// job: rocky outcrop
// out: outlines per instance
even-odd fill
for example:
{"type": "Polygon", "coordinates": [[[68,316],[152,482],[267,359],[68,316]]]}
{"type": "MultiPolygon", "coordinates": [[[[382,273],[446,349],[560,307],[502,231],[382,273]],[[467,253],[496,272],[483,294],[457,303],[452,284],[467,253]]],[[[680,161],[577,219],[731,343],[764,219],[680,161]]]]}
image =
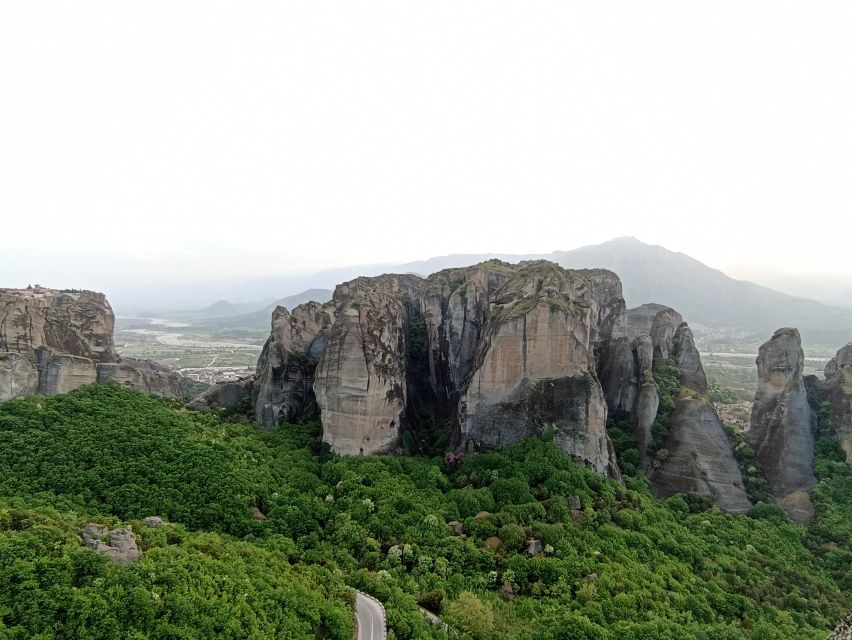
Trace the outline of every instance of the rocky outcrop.
{"type": "Polygon", "coordinates": [[[150,362],[119,358],[113,342],[114,315],[103,294],[89,291],[54,290],[36,287],[25,289],[0,289],[0,402],[35,394],[50,395],[69,392],[86,384],[115,381],[122,385],[148,393],[166,396],[184,396],[182,377],[172,370],[150,362]]]}
{"type": "MultiPolygon", "coordinates": [[[[666,496],[682,493],[693,493],[712,498],[716,505],[730,512],[746,513],[752,506],[747,496],[741,472],[720,420],[708,395],[706,379],[692,333],[687,324],[683,322],[672,337],[672,349],[670,356],[675,358],[680,372],[680,393],[673,411],[663,454],[654,460],[649,471],[649,479],[660,494],[666,496]]],[[[660,342],[668,341],[668,332],[664,332],[665,337],[660,342]]]]}
{"type": "Polygon", "coordinates": [[[221,382],[213,385],[201,394],[194,398],[186,405],[188,409],[200,411],[208,411],[214,408],[235,409],[242,403],[252,398],[254,382],[253,375],[239,380],[221,382]]]}
{"type": "Polygon", "coordinates": [[[38,393],[42,395],[52,395],[69,392],[82,386],[97,382],[97,366],[94,360],[80,356],[58,353],[47,347],[40,347],[34,352],[35,360],[39,373],[39,380],[38,393]]]}
{"type": "Polygon", "coordinates": [[[59,353],[86,358],[99,362],[114,362],[119,359],[113,341],[114,317],[111,307],[103,294],[89,291],[56,290],[39,287],[24,289],[0,289],[0,352],[32,353],[44,346],[59,353]]]}
{"type": "Polygon", "coordinates": [[[838,351],[836,356],[825,366],[825,380],[821,387],[821,395],[831,404],[831,426],[836,434],[843,449],[846,453],[848,463],[852,463],[852,343],[849,343],[838,351]]]}
{"type": "Polygon", "coordinates": [[[89,548],[107,557],[121,565],[128,566],[132,564],[142,556],[142,552],[136,541],[130,526],[110,530],[105,526],[89,522],[84,528],[81,536],[84,544],[89,548]]]}
{"type": "Polygon", "coordinates": [[[172,369],[151,361],[127,358],[115,363],[97,363],[97,383],[102,384],[112,382],[153,395],[169,397],[181,397],[185,395],[182,376],[172,369]]]}
{"type": "Polygon", "coordinates": [[[318,361],[325,349],[326,338],[334,318],[334,305],[309,302],[295,308],[292,313],[283,307],[278,307],[273,311],[271,335],[265,344],[258,362],[252,393],[258,425],[263,429],[270,429],[283,421],[292,421],[303,414],[315,403],[314,376],[318,361]]]}
{"type": "Polygon", "coordinates": [[[652,349],[652,363],[656,364],[667,359],[673,355],[675,346],[674,341],[675,335],[683,320],[682,316],[676,311],[663,305],[655,304],[646,304],[641,306],[628,310],[628,325],[630,338],[635,341],[639,337],[645,335],[649,337],[652,349]]]}
{"type": "MultiPolygon", "coordinates": [[[[816,481],[813,470],[813,453],[816,416],[809,403],[803,379],[804,356],[798,331],[790,327],[777,330],[772,338],[760,347],[756,362],[758,370],[758,387],[753,407],[748,437],[751,445],[755,450],[757,461],[767,480],[774,496],[783,506],[785,498],[798,491],[807,491],[816,481]]],[[[802,509],[800,504],[790,516],[801,520],[802,509]]]]}
{"type": "Polygon", "coordinates": [[[657,304],[626,310],[617,275],[604,270],[569,271],[545,260],[513,265],[494,260],[465,268],[444,270],[423,279],[413,276],[362,277],[338,287],[331,303],[301,305],[290,311],[279,307],[274,314],[272,332],[258,364],[254,390],[257,420],[262,429],[298,417],[315,406],[320,410],[324,438],[337,453],[370,454],[409,449],[408,434],[416,441],[423,422],[454,424],[451,445],[463,451],[501,447],[552,428],[559,447],[603,474],[620,478],[617,460],[606,431],[607,415],[631,416],[645,458],[661,399],[651,371],[674,356],[681,371],[681,382],[689,391],[675,410],[668,460],[656,470],[661,492],[690,491],[713,497],[719,505],[737,512],[750,508],[732,451],[709,399],[703,369],[691,333],[675,310],[657,304]]]}
{"type": "Polygon", "coordinates": [[[852,614],[850,614],[837,626],[833,632],[826,640],[852,640],[852,614]]]}
{"type": "MultiPolygon", "coordinates": [[[[475,317],[485,317],[472,359],[462,363],[459,371],[450,373],[449,378],[463,381],[459,392],[458,421],[462,447],[501,447],[553,427],[556,441],[565,451],[587,462],[599,472],[618,478],[619,472],[613,449],[606,432],[607,403],[596,373],[593,340],[598,332],[602,309],[610,301],[595,298],[595,283],[581,272],[570,272],[551,263],[537,262],[516,267],[501,264],[472,267],[474,271],[486,271],[469,278],[467,289],[474,299],[488,302],[488,314],[475,309],[475,317]],[[492,287],[486,291],[469,291],[481,282],[488,282],[492,287]],[[487,271],[496,271],[496,277],[489,277],[487,271]]],[[[437,327],[452,324],[451,317],[433,318],[430,322],[437,327]]]]}
{"type": "Polygon", "coordinates": [[[360,278],[338,286],[333,297],[334,321],[328,333],[324,350],[317,366],[314,388],[323,426],[323,439],[339,454],[368,454],[394,451],[400,444],[402,433],[408,425],[406,420],[408,389],[407,330],[412,320],[420,315],[420,294],[422,280],[416,276],[400,275],[385,275],[372,278],[360,278]]]}

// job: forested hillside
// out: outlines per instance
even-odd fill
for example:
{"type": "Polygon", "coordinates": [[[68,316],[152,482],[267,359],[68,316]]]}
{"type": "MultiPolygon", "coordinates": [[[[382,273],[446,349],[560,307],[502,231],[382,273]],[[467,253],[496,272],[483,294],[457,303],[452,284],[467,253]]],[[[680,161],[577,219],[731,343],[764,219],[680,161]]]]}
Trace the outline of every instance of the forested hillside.
{"type": "Polygon", "coordinates": [[[445,458],[335,457],[321,446],[317,424],[284,425],[268,433],[212,415],[195,413],[114,385],[86,387],[67,395],[10,401],[0,409],[0,638],[352,638],[352,599],[347,585],[368,592],[386,603],[391,638],[446,638],[445,631],[428,625],[418,606],[437,612],[458,637],[539,640],[741,640],[822,640],[852,606],[850,527],[852,516],[852,484],[844,460],[827,438],[818,445],[817,517],[809,528],[790,523],[777,506],[759,503],[750,516],[730,516],[691,496],[654,499],[642,474],[627,478],[622,486],[575,463],[545,436],[526,440],[500,452],[445,458]],[[82,546],[78,536],[86,523],[131,524],[144,556],[125,568],[82,546]],[[140,520],[156,514],[170,524],[149,529],[140,520]]]}

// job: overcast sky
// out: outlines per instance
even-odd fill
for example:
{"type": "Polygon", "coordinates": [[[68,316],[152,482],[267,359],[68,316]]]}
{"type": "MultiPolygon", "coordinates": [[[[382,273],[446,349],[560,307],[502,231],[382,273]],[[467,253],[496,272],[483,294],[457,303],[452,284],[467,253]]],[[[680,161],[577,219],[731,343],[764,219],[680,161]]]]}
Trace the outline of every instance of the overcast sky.
{"type": "Polygon", "coordinates": [[[350,264],[403,261],[456,252],[547,252],[629,235],[687,253],[718,268],[745,262],[765,269],[852,275],[852,2],[834,2],[467,2],[459,0],[418,2],[172,2],[4,2],[0,7],[0,287],[35,283],[105,289],[115,284],[275,275],[350,264]]]}

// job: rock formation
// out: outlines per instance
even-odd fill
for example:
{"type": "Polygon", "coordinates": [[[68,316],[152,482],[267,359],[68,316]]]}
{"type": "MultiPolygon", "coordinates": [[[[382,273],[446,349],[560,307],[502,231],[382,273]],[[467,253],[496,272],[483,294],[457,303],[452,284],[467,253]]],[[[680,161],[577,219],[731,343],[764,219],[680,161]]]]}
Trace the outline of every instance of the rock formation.
{"type": "Polygon", "coordinates": [[[767,480],[774,496],[795,521],[807,521],[813,514],[813,507],[802,499],[802,492],[806,492],[816,481],[813,470],[813,453],[816,416],[809,403],[803,379],[804,356],[798,331],[790,327],[777,330],[771,339],[760,347],[756,362],[758,370],[758,387],[753,407],[749,440],[755,450],[757,461],[767,480]]]}
{"type": "Polygon", "coordinates": [[[454,441],[459,448],[495,448],[554,427],[556,441],[566,450],[601,472],[618,478],[617,462],[606,432],[607,404],[596,368],[596,352],[603,354],[614,403],[630,407],[639,390],[627,333],[626,313],[617,276],[605,271],[571,272],[545,261],[513,266],[494,260],[472,267],[442,271],[424,280],[415,276],[384,276],[358,279],[338,286],[331,303],[302,305],[290,312],[281,308],[274,313],[272,334],[259,361],[254,390],[258,422],[264,429],[302,414],[311,400],[311,383],[323,424],[324,439],[339,453],[376,453],[399,449],[406,431],[417,431],[418,404],[427,405],[441,418],[455,422],[454,441]],[[428,385],[418,379],[428,366],[428,385]]]}
{"type": "Polygon", "coordinates": [[[418,437],[424,412],[435,422],[453,424],[452,444],[458,451],[498,448],[552,428],[558,446],[604,475],[620,478],[616,456],[606,431],[607,415],[631,416],[645,461],[660,398],[653,376],[654,367],[674,357],[681,371],[681,384],[688,389],[675,410],[668,459],[653,470],[660,492],[692,491],[712,497],[722,507],[739,512],[750,508],[733,452],[707,395],[707,383],[691,333],[676,311],[657,304],[626,310],[618,277],[607,270],[567,270],[545,260],[511,265],[494,259],[471,267],[445,270],[426,277],[391,275],[358,279],[338,286],[330,303],[306,303],[290,311],[279,307],[273,315],[272,332],[258,363],[253,393],[258,423],[263,429],[296,419],[314,406],[319,409],[325,441],[338,453],[365,454],[398,451],[418,437]]]}
{"type": "MultiPolygon", "coordinates": [[[[617,303],[601,293],[603,273],[570,272],[548,262],[535,262],[515,267],[499,263],[437,273],[428,279],[462,283],[465,301],[459,293],[457,299],[465,304],[464,323],[458,324],[459,315],[450,303],[446,312],[436,315],[434,301],[424,314],[434,333],[430,333],[431,353],[436,360],[430,369],[438,371],[447,363],[446,377],[451,381],[450,398],[458,394],[459,433],[463,447],[499,448],[554,426],[556,442],[567,452],[589,463],[595,470],[618,478],[619,470],[606,430],[607,404],[595,369],[594,340],[598,334],[612,331],[608,304],[624,306],[619,294],[617,303]],[[463,336],[466,332],[476,337],[475,348],[453,353],[451,341],[446,352],[442,348],[442,336],[463,336]]],[[[620,286],[614,274],[608,274],[617,290],[620,286]]]]}
{"type": "Polygon", "coordinates": [[[81,536],[84,544],[89,548],[107,557],[121,565],[128,566],[132,564],[142,556],[142,552],[139,548],[130,525],[112,530],[102,525],[89,522],[84,528],[81,536]]]}
{"type": "Polygon", "coordinates": [[[236,380],[220,382],[213,385],[201,394],[192,399],[186,406],[191,410],[206,411],[214,408],[235,409],[244,401],[251,400],[254,386],[254,376],[250,376],[236,380]]]}
{"type": "Polygon", "coordinates": [[[852,640],[852,614],[850,614],[837,626],[833,632],[826,640],[852,640]]]}
{"type": "Polygon", "coordinates": [[[682,323],[672,338],[671,356],[676,359],[680,373],[681,390],[674,409],[665,445],[665,454],[653,462],[648,476],[658,493],[666,496],[678,493],[694,493],[712,498],[719,507],[734,513],[746,513],[752,506],[747,496],[741,472],[719,418],[709,397],[705,375],[691,331],[686,323],[682,323]]]}
{"type": "Polygon", "coordinates": [[[419,297],[422,280],[415,276],[386,275],[373,278],[359,278],[336,288],[333,298],[335,320],[328,333],[324,350],[317,366],[314,388],[323,426],[323,440],[329,443],[336,452],[348,454],[364,454],[390,452],[399,446],[402,433],[405,428],[408,390],[407,329],[413,317],[419,314],[419,297]]]}
{"type": "Polygon", "coordinates": [[[836,356],[825,366],[825,380],[821,387],[821,395],[831,404],[831,424],[847,457],[847,462],[852,464],[852,343],[849,343],[838,351],[836,356]]]}
{"type": "Polygon", "coordinates": [[[114,316],[111,308],[103,294],[89,291],[61,291],[37,287],[25,289],[0,289],[0,402],[35,394],[50,395],[68,392],[87,384],[111,381],[152,394],[171,396],[184,396],[182,377],[175,372],[154,363],[120,358],[116,352],[113,340],[114,316]]]}
{"type": "Polygon", "coordinates": [[[295,308],[292,313],[283,307],[278,307],[273,311],[271,335],[265,344],[257,365],[257,370],[253,385],[252,395],[256,418],[261,429],[270,429],[283,421],[291,421],[304,414],[315,401],[314,387],[314,375],[317,363],[324,350],[327,333],[333,321],[334,305],[309,302],[295,308]]]}
{"type": "Polygon", "coordinates": [[[113,362],[118,360],[113,341],[114,318],[112,310],[103,294],[89,291],[54,290],[40,287],[25,289],[0,289],[0,351],[22,353],[31,353],[41,347],[47,347],[61,353],[65,353],[101,362],[113,362]]]}

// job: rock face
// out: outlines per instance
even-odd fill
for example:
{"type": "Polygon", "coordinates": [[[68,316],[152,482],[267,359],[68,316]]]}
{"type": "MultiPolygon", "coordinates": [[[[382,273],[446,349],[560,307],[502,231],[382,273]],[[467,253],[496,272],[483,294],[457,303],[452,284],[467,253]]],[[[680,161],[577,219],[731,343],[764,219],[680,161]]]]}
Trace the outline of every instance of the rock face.
{"type": "Polygon", "coordinates": [[[459,395],[458,420],[462,447],[491,448],[505,446],[554,426],[556,442],[567,452],[587,462],[600,473],[618,477],[619,472],[613,449],[606,432],[607,403],[596,373],[593,340],[601,329],[600,319],[610,320],[605,308],[610,300],[596,296],[596,283],[584,273],[567,271],[551,263],[537,262],[517,267],[502,265],[487,265],[436,274],[430,278],[465,282],[465,296],[488,304],[487,308],[472,308],[474,319],[486,318],[479,326],[475,350],[465,352],[466,358],[458,358],[454,372],[452,351],[445,356],[440,353],[440,334],[459,335],[471,330],[470,325],[453,326],[458,315],[452,312],[436,317],[427,313],[427,323],[444,329],[429,339],[439,358],[431,370],[440,370],[440,359],[450,362],[448,379],[461,381],[461,387],[450,390],[459,395]]]}
{"type": "Polygon", "coordinates": [[[116,363],[98,363],[97,368],[97,383],[102,384],[114,381],[120,384],[149,394],[170,397],[184,397],[184,391],[182,379],[179,373],[169,368],[150,361],[146,361],[128,358],[116,363]]]}
{"type": "Polygon", "coordinates": [[[61,291],[36,287],[27,289],[0,289],[0,402],[35,394],[51,395],[68,392],[87,384],[113,381],[144,392],[168,396],[184,396],[182,377],[172,370],[153,363],[119,358],[113,343],[114,316],[111,308],[103,294],[87,291],[61,291]]]}
{"type": "Polygon", "coordinates": [[[28,356],[16,353],[2,352],[0,356],[0,402],[4,402],[14,398],[33,395],[38,392],[39,378],[38,370],[32,359],[28,356]]]}
{"type": "Polygon", "coordinates": [[[253,375],[239,380],[222,382],[213,385],[204,392],[191,400],[186,406],[190,409],[201,411],[208,411],[215,407],[220,407],[228,409],[235,409],[241,402],[252,398],[254,382],[253,375]]]}
{"type": "Polygon", "coordinates": [[[334,305],[310,302],[297,306],[292,312],[280,306],[274,310],[272,318],[272,330],[260,356],[252,389],[252,396],[258,425],[264,429],[270,429],[282,421],[291,421],[304,414],[315,403],[314,378],[317,363],[324,350],[326,338],[334,317],[334,305]]]}
{"type": "Polygon", "coordinates": [[[276,310],[272,334],[258,365],[255,387],[257,419],[264,429],[303,413],[311,399],[311,383],[322,418],[324,438],[337,452],[355,454],[398,450],[406,431],[417,431],[418,404],[428,404],[440,418],[455,423],[454,441],[459,448],[494,448],[553,427],[558,444],[602,473],[618,477],[618,467],[606,431],[607,402],[596,369],[595,349],[606,350],[615,403],[630,404],[638,391],[627,334],[625,310],[617,276],[603,271],[570,272],[545,261],[515,266],[492,260],[477,266],[440,272],[426,279],[399,275],[357,279],[337,287],[331,303],[276,310]],[[318,359],[314,372],[293,362],[296,352],[318,359]],[[627,377],[636,388],[623,393],[614,381],[627,377]],[[612,348],[613,335],[622,341],[618,349],[612,348]]]}
{"type": "Polygon", "coordinates": [[[645,335],[649,337],[652,349],[652,365],[667,359],[674,354],[674,337],[683,320],[682,316],[676,311],[663,305],[655,304],[646,304],[628,311],[628,325],[631,338],[635,341],[640,336],[645,335]]]}
{"type": "Polygon", "coordinates": [[[746,513],[752,506],[747,496],[741,472],[719,418],[708,395],[706,379],[692,333],[687,324],[682,322],[672,339],[672,355],[677,361],[680,372],[681,393],[676,402],[665,446],[668,455],[654,462],[649,473],[649,478],[659,493],[666,496],[678,493],[694,493],[712,498],[717,506],[733,513],[746,513]]]}
{"type": "Polygon", "coordinates": [[[0,289],[0,352],[32,353],[41,347],[47,347],[57,352],[90,359],[99,362],[114,362],[119,359],[113,341],[114,317],[111,307],[103,294],[89,291],[54,290],[40,287],[26,289],[0,289]]]}
{"type": "Polygon", "coordinates": [[[347,454],[364,454],[390,452],[399,446],[402,432],[408,427],[406,417],[408,387],[407,330],[413,318],[419,315],[419,299],[422,280],[416,276],[385,275],[372,278],[359,278],[336,288],[333,298],[335,320],[328,333],[323,353],[317,366],[314,388],[323,423],[323,440],[331,445],[335,452],[347,454]]]}
{"type": "MultiPolygon", "coordinates": [[[[785,498],[798,491],[807,491],[816,481],[813,471],[813,452],[816,417],[809,403],[802,375],[804,359],[799,332],[791,327],[777,330],[772,338],[760,347],[756,362],[758,369],[758,387],[753,407],[749,440],[756,453],[757,461],[766,477],[773,494],[783,506],[785,498]]],[[[802,519],[801,509],[797,507],[790,517],[802,519]]]]}
{"type": "Polygon", "coordinates": [[[498,448],[552,428],[556,444],[600,473],[619,478],[621,473],[606,429],[607,415],[630,416],[645,454],[661,400],[653,376],[653,367],[674,357],[681,370],[681,382],[689,391],[678,405],[670,435],[670,458],[655,471],[660,492],[692,491],[710,496],[722,507],[739,512],[749,508],[737,462],[707,395],[707,383],[691,333],[676,311],[657,304],[626,310],[618,277],[606,270],[567,270],[544,260],[513,265],[494,260],[465,268],[444,270],[425,278],[395,275],[358,279],[338,286],[330,303],[301,305],[290,311],[279,307],[273,315],[272,332],[259,361],[253,391],[258,423],[263,429],[297,418],[316,407],[320,412],[325,440],[337,453],[364,454],[399,451],[420,437],[424,423],[452,424],[450,445],[461,451],[498,448]]]}
{"type": "Polygon", "coordinates": [[[831,415],[832,425],[842,447],[846,453],[848,463],[852,463],[852,343],[849,343],[838,351],[836,356],[825,367],[825,381],[822,386],[822,395],[831,403],[831,415]]]}

